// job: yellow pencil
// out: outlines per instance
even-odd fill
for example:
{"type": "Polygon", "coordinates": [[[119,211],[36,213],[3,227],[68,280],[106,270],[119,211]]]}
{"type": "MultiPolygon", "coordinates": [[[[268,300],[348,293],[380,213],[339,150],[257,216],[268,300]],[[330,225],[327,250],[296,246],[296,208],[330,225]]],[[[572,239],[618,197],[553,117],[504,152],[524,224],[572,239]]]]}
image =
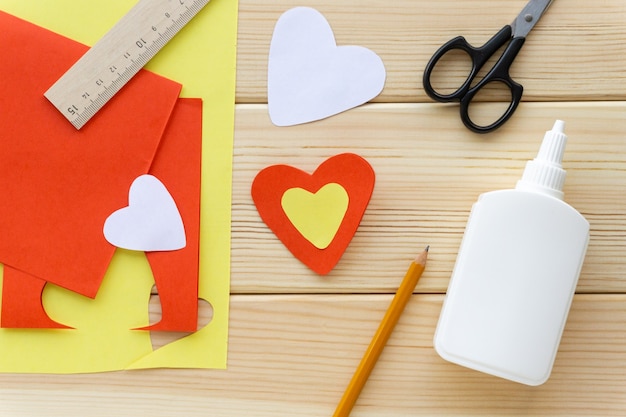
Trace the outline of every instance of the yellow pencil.
{"type": "Polygon", "coordinates": [[[334,413],[332,417],[348,417],[358,397],[377,361],[395,326],[407,303],[410,298],[415,287],[424,270],[426,264],[429,247],[422,251],[411,264],[399,288],[389,306],[384,317],[377,330],[334,413]]]}

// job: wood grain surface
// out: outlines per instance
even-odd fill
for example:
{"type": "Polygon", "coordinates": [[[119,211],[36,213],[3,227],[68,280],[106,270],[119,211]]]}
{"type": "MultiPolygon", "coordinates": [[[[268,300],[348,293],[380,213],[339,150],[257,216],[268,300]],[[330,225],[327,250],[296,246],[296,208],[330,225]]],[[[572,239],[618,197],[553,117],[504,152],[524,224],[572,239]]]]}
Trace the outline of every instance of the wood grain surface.
{"type": "Polygon", "coordinates": [[[431,244],[428,271],[417,286],[420,292],[445,292],[469,212],[478,195],[487,191],[513,187],[522,174],[526,161],[535,157],[544,134],[558,117],[566,121],[569,138],[564,160],[567,176],[564,190],[567,202],[577,208],[591,223],[591,241],[579,285],[580,292],[623,292],[626,288],[625,272],[626,246],[626,198],[623,193],[626,183],[626,114],[623,102],[566,103],[564,102],[522,103],[514,117],[496,133],[478,136],[464,128],[459,119],[457,107],[431,104],[371,104],[317,123],[286,128],[272,126],[264,105],[242,105],[238,107],[235,134],[233,201],[232,288],[233,293],[298,292],[389,292],[396,288],[408,261],[426,244],[431,244]],[[360,227],[339,264],[327,277],[317,276],[293,257],[260,220],[249,194],[250,183],[258,171],[268,165],[280,163],[293,164],[310,173],[325,159],[336,153],[357,152],[371,163],[377,175],[375,190],[360,227]]]}
{"type": "MultiPolygon", "coordinates": [[[[238,85],[237,92],[238,102],[267,103],[266,86],[267,52],[275,22],[284,11],[295,6],[314,7],[325,15],[334,31],[338,45],[352,44],[366,46],[379,54],[385,63],[388,74],[385,90],[375,101],[382,102],[429,102],[421,84],[423,69],[435,50],[451,38],[462,35],[473,45],[480,46],[506,24],[510,24],[525,4],[526,0],[442,0],[434,1],[412,0],[311,1],[275,0],[270,2],[262,0],[241,0],[240,5],[238,85]]],[[[618,0],[589,2],[582,0],[555,0],[530,34],[511,71],[511,76],[524,86],[524,99],[528,101],[571,101],[615,99],[626,97],[626,74],[624,70],[626,26],[624,17],[626,5],[618,0]]],[[[460,68],[448,75],[457,75],[456,82],[466,75],[460,68]]]]}
{"type": "MultiPolygon", "coordinates": [[[[152,370],[71,376],[37,375],[3,375],[0,393],[0,408],[3,416],[109,417],[114,416],[330,416],[391,299],[391,295],[360,294],[346,295],[233,295],[232,305],[229,370],[152,370]]],[[[432,350],[432,337],[443,298],[441,294],[413,296],[353,411],[353,416],[461,416],[465,415],[496,416],[623,416],[626,404],[626,304],[622,295],[576,295],[551,379],[541,387],[530,387],[492,377],[445,362],[432,350]]]]}
{"type": "MultiPolygon", "coordinates": [[[[626,3],[622,0],[557,0],[531,33],[511,72],[525,88],[523,102],[506,126],[489,135],[475,135],[461,125],[457,106],[432,103],[421,88],[422,70],[435,49],[453,36],[462,35],[477,46],[514,18],[526,1],[454,0],[427,1],[417,0],[310,0],[240,0],[240,8],[232,214],[232,288],[228,370],[153,370],[83,375],[0,375],[0,415],[9,417],[36,416],[191,416],[331,416],[412,257],[430,243],[429,263],[413,297],[351,415],[355,417],[404,416],[626,416],[626,3]],[[591,222],[591,242],[551,379],[541,387],[528,387],[458,367],[439,358],[432,347],[434,329],[471,205],[481,192],[513,187],[555,119],[564,119],[569,138],[564,163],[567,173],[564,198],[591,222]],[[286,128],[275,127],[268,118],[266,93],[267,57],[274,24],[282,12],[294,6],[313,6],[327,16],[339,43],[367,46],[383,57],[388,73],[385,89],[375,102],[316,123],[286,128]],[[312,172],[324,159],[341,152],[355,152],[370,161],[378,177],[373,195],[359,230],[336,268],[327,276],[317,276],[296,260],[261,221],[250,196],[250,183],[259,170],[269,165],[286,163],[312,172]]],[[[486,102],[480,111],[493,114],[498,103],[486,102]]],[[[450,76],[460,78],[460,67],[451,69],[450,76]]]]}

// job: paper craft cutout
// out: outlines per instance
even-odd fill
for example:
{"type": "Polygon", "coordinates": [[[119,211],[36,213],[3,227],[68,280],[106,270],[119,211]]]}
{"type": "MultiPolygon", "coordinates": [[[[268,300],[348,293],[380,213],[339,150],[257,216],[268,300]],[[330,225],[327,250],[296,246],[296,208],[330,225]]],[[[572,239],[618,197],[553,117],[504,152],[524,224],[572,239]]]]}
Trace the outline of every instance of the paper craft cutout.
{"type": "MultiPolygon", "coordinates": [[[[311,174],[287,165],[274,165],[261,170],[254,179],[251,189],[252,198],[262,219],[297,259],[319,274],[324,275],[330,272],[341,258],[357,229],[373,192],[375,177],[374,171],[368,162],[360,156],[348,152],[331,157],[325,161],[311,174]],[[337,184],[347,192],[348,204],[340,224],[330,243],[321,250],[305,237],[285,212],[283,203],[285,194],[288,194],[287,200],[294,197],[289,195],[293,189],[301,189],[313,194],[318,193],[330,184],[337,184]]],[[[287,203],[288,210],[293,210],[294,206],[287,203]]],[[[330,210],[336,210],[336,207],[326,207],[330,210]]],[[[333,200],[342,200],[334,195],[333,200]]],[[[317,219],[306,219],[311,223],[317,219]]],[[[331,192],[335,186],[331,185],[331,192]]]]}
{"type": "Polygon", "coordinates": [[[281,204],[284,212],[296,229],[310,242],[319,249],[325,249],[331,242],[340,226],[348,207],[349,199],[347,192],[340,184],[330,183],[322,186],[315,194],[301,188],[290,188],[282,195],[281,204]]]}
{"type": "Polygon", "coordinates": [[[181,249],[186,246],[186,240],[183,222],[175,202],[165,185],[157,178],[151,175],[142,175],[135,179],[131,185],[129,192],[129,205],[114,212],[106,219],[103,229],[104,236],[112,245],[130,250],[147,251],[169,251],[181,249]]]}
{"type": "Polygon", "coordinates": [[[278,126],[287,126],[316,121],[364,104],[380,94],[385,84],[386,73],[384,65],[379,56],[369,49],[359,46],[337,46],[332,29],[322,14],[314,9],[306,7],[296,7],[284,13],[276,23],[270,47],[268,70],[268,108],[271,121],[278,126]]]}
{"type": "Polygon", "coordinates": [[[185,247],[174,251],[151,251],[146,254],[151,267],[161,303],[162,317],[160,322],[140,329],[166,331],[193,332],[197,330],[197,325],[199,284],[200,194],[201,187],[202,123],[201,117],[203,106],[200,99],[181,99],[175,108],[149,172],[163,181],[167,185],[173,199],[176,203],[185,228],[187,238],[185,247]]]}
{"type": "MultiPolygon", "coordinates": [[[[185,325],[186,331],[195,331],[197,321],[199,208],[197,194],[199,189],[200,139],[199,131],[201,108],[201,100],[179,99],[150,171],[169,183],[173,197],[179,201],[179,209],[186,224],[189,241],[186,247],[177,251],[148,253],[117,250],[97,295],[93,300],[49,283],[43,291],[43,304],[52,319],[69,325],[76,330],[54,332],[44,329],[0,329],[0,364],[3,371],[36,372],[91,372],[140,367],[141,362],[151,363],[151,358],[160,351],[153,352],[149,332],[131,329],[160,326],[163,330],[182,313],[191,318],[185,325]],[[148,306],[151,289],[155,282],[161,299],[162,321],[149,327],[148,306]],[[20,347],[16,356],[15,345],[20,347]],[[196,198],[183,197],[195,194],[196,198]]],[[[166,361],[160,365],[165,366],[176,362],[166,361]]]]}
{"type": "Polygon", "coordinates": [[[2,300],[1,327],[6,328],[29,328],[62,329],[71,327],[53,320],[48,316],[42,305],[42,295],[47,282],[41,279],[36,278],[29,274],[6,265],[4,268],[2,292],[2,300]]]}
{"type": "MultiPolygon", "coordinates": [[[[229,287],[230,219],[232,146],[236,45],[237,2],[210,2],[146,67],[184,84],[183,95],[202,97],[204,101],[202,130],[206,148],[203,154],[202,193],[211,203],[209,208],[201,212],[202,222],[201,246],[192,247],[191,227],[179,198],[162,170],[156,175],[167,184],[179,207],[187,230],[187,247],[172,252],[131,252],[121,249],[116,250],[96,298],[90,299],[48,283],[43,289],[43,302],[51,318],[76,328],[76,330],[0,329],[0,372],[68,373],[163,367],[225,368],[227,351],[229,287]],[[130,329],[148,325],[147,300],[155,278],[171,275],[164,267],[181,261],[166,262],[158,257],[192,255],[195,249],[195,257],[202,256],[199,273],[200,281],[195,283],[198,296],[211,304],[214,314],[209,324],[186,337],[152,352],[149,332],[130,329]],[[87,307],[92,314],[84,314],[87,307]]],[[[0,9],[59,32],[85,43],[93,43],[133,5],[134,0],[94,0],[84,3],[71,0],[42,1],[0,0],[0,9]]],[[[50,58],[56,59],[52,51],[35,49],[21,49],[24,54],[40,55],[44,68],[50,58]]],[[[3,89],[0,101],[3,111],[27,111],[16,107],[3,89]]],[[[120,129],[134,126],[132,120],[141,106],[135,106],[128,111],[129,124],[118,123],[120,129]]],[[[126,204],[128,187],[133,177],[124,186],[123,198],[108,213],[126,204]]],[[[4,24],[0,43],[4,43],[13,26],[4,24]]],[[[138,104],[147,106],[153,98],[143,94],[138,104]]],[[[12,130],[0,124],[0,137],[12,130]]],[[[26,79],[35,70],[29,69],[17,81],[26,79]]],[[[72,264],[72,259],[58,259],[58,263],[72,264]]],[[[160,296],[168,289],[157,283],[160,296]]],[[[103,241],[102,226],[106,215],[100,221],[99,231],[103,241]]],[[[124,157],[127,147],[121,147],[118,153],[124,157]]],[[[183,154],[182,161],[173,171],[186,165],[183,154]]],[[[6,73],[0,68],[0,85],[6,73]]],[[[2,51],[7,55],[18,46],[12,45],[11,49],[2,51]]],[[[0,265],[0,277],[7,270],[0,265]]],[[[37,95],[44,101],[42,89],[37,95]]],[[[179,274],[192,274],[185,269],[179,274]]],[[[167,306],[162,304],[165,318],[167,306]]]]}
{"type": "MultiPolygon", "coordinates": [[[[0,12],[0,26],[4,28],[0,43],[0,50],[11,57],[11,65],[2,66],[0,80],[0,124],[3,134],[0,138],[0,187],[3,197],[0,202],[0,261],[6,265],[5,280],[42,281],[51,282],[88,297],[94,298],[115,250],[102,236],[102,225],[109,214],[125,203],[128,184],[140,174],[147,173],[181,89],[181,85],[143,70],[80,133],[53,109],[42,94],[87,48],[7,14],[0,12]],[[12,268],[22,272],[13,274],[12,268]]],[[[36,296],[18,289],[19,285],[9,285],[3,296],[2,327],[13,327],[18,313],[25,319],[28,313],[21,308],[22,300],[36,296]]],[[[21,323],[27,327],[50,327],[33,314],[31,323],[21,323]]],[[[25,287],[41,292],[42,285],[29,284],[25,287]]]]}

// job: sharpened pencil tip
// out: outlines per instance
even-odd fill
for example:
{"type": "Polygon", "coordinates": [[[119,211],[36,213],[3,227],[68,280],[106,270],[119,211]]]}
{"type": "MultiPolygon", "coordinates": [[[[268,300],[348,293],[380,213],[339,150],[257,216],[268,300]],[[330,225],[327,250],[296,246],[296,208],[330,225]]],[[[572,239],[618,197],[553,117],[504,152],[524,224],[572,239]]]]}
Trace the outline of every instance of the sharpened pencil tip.
{"type": "Polygon", "coordinates": [[[417,255],[417,256],[414,261],[416,263],[424,265],[426,264],[427,259],[430,246],[429,244],[424,250],[424,251],[417,255]]]}

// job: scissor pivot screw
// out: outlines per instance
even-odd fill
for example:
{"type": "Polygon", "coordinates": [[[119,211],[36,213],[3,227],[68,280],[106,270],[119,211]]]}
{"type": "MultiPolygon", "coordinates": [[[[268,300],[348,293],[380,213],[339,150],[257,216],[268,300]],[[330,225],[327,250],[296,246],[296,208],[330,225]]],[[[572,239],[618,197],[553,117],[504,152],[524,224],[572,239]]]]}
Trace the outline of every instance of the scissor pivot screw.
{"type": "Polygon", "coordinates": [[[526,14],[524,17],[525,21],[528,22],[532,22],[533,18],[532,14],[526,14]]]}

